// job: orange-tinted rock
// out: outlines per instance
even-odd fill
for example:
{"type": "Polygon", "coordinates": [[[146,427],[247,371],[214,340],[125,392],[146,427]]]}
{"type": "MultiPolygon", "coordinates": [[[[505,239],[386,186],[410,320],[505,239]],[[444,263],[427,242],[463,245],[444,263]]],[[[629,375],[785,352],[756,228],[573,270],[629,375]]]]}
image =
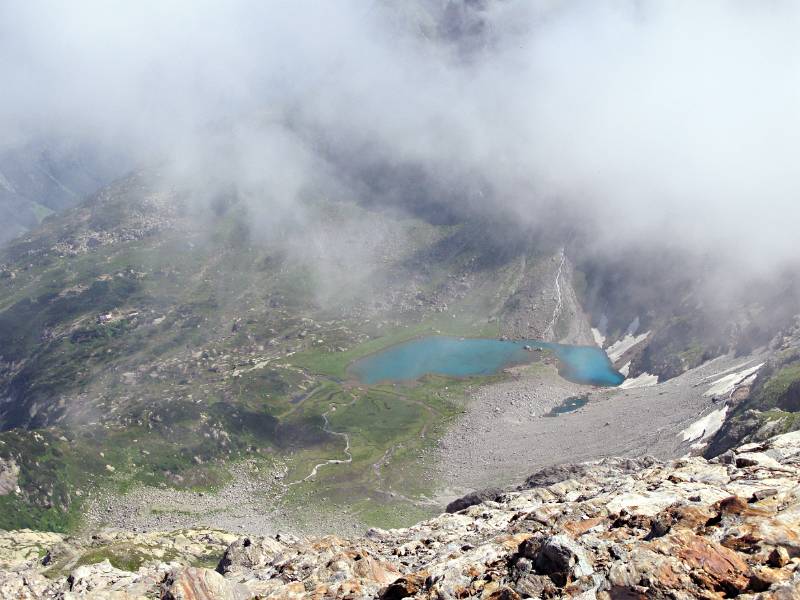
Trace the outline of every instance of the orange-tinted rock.
{"type": "Polygon", "coordinates": [[[775,584],[787,581],[793,576],[788,570],[771,568],[762,566],[753,568],[750,579],[750,589],[754,591],[761,592],[765,591],[775,584]]]}
{"type": "Polygon", "coordinates": [[[396,600],[412,596],[421,591],[424,585],[427,574],[423,573],[416,573],[407,575],[398,579],[392,583],[381,593],[380,598],[383,600],[396,600]]]}
{"type": "Polygon", "coordinates": [[[486,600],[521,600],[521,596],[516,592],[509,588],[504,586],[497,590],[486,596],[486,600]]]}
{"type": "Polygon", "coordinates": [[[578,521],[572,521],[572,520],[564,522],[563,527],[571,534],[576,537],[592,529],[598,525],[604,522],[605,519],[598,517],[586,519],[578,521]]]}
{"type": "Polygon", "coordinates": [[[691,572],[693,578],[709,590],[743,591],[748,588],[750,570],[749,566],[738,553],[722,546],[715,542],[697,535],[687,530],[683,530],[669,534],[658,547],[659,551],[678,558],[691,572]]]}
{"type": "Polygon", "coordinates": [[[789,562],[790,558],[788,553],[786,549],[782,547],[777,547],[772,550],[769,555],[768,559],[769,565],[775,568],[781,568],[785,566],[789,562]]]}
{"type": "Polygon", "coordinates": [[[237,587],[218,573],[209,569],[188,567],[178,569],[169,574],[162,587],[163,591],[162,600],[243,600],[249,596],[245,590],[236,589],[237,587]]]}

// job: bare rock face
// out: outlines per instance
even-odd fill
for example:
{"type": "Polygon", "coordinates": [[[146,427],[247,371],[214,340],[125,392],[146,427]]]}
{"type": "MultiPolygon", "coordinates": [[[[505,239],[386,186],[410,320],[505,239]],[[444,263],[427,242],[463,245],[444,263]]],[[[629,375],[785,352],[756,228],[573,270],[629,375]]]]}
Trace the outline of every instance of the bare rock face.
{"type": "Polygon", "coordinates": [[[446,508],[446,513],[455,513],[477,504],[487,501],[497,501],[504,492],[501,488],[489,488],[470,493],[449,503],[446,508]]]}
{"type": "Polygon", "coordinates": [[[21,564],[25,564],[34,561],[45,554],[49,548],[54,547],[62,541],[63,536],[55,533],[30,531],[26,529],[7,533],[0,531],[0,570],[6,570],[21,564]]]}
{"type": "Polygon", "coordinates": [[[538,572],[549,575],[556,574],[562,574],[565,580],[569,578],[578,578],[591,575],[594,571],[583,547],[566,535],[556,535],[547,539],[542,546],[536,558],[535,567],[538,572]]]}
{"type": "Polygon", "coordinates": [[[275,557],[281,554],[286,549],[279,541],[269,538],[241,538],[230,545],[226,550],[216,570],[222,574],[251,571],[263,569],[273,561],[275,557]]]}
{"type": "Polygon", "coordinates": [[[161,600],[245,600],[253,596],[248,590],[231,582],[215,571],[202,568],[189,567],[174,570],[169,573],[161,587],[162,591],[161,600]]]}
{"type": "Polygon", "coordinates": [[[648,459],[633,461],[609,459],[531,477],[528,484],[405,529],[371,530],[362,538],[344,539],[332,536],[317,539],[228,537],[218,532],[183,531],[164,534],[98,533],[90,544],[92,556],[119,556],[121,545],[149,553],[136,569],[106,560],[84,565],[87,542],[58,535],[0,531],[0,559],[7,568],[0,570],[0,598],[160,598],[173,600],[282,598],[418,598],[442,600],[468,597],[497,600],[575,598],[609,600],[618,598],[711,599],[734,597],[747,599],[800,598],[800,431],[739,448],[724,460],[690,458],[664,463],[648,459]],[[218,552],[217,570],[194,566],[200,559],[208,563],[208,548],[218,552]],[[39,559],[52,545],[51,559],[39,559]]]}
{"type": "Polygon", "coordinates": [[[0,458],[0,496],[6,495],[15,492],[18,485],[19,467],[12,458],[5,460],[0,458]]]}
{"type": "Polygon", "coordinates": [[[77,597],[90,596],[96,592],[101,593],[113,590],[125,590],[129,594],[146,590],[149,586],[145,576],[144,586],[140,585],[142,581],[138,574],[132,573],[116,568],[107,559],[92,565],[84,565],[77,568],[68,576],[67,583],[69,590],[69,597],[77,597]]]}

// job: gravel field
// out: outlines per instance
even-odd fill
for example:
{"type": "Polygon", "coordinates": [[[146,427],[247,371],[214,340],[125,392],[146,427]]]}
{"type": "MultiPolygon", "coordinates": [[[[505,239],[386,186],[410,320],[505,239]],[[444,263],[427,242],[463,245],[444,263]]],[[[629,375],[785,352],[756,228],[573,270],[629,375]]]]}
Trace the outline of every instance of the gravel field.
{"type": "Polygon", "coordinates": [[[232,532],[241,531],[252,535],[273,536],[278,533],[302,533],[310,535],[324,535],[334,532],[345,536],[364,530],[363,524],[352,516],[339,513],[334,520],[319,507],[311,505],[294,508],[302,514],[302,522],[297,512],[283,506],[285,487],[277,481],[272,473],[258,472],[255,462],[245,461],[230,468],[232,480],[217,492],[199,492],[147,487],[136,488],[124,495],[104,495],[96,499],[89,511],[85,528],[88,532],[104,526],[141,532],[165,531],[182,528],[214,528],[232,532]]]}
{"type": "MultiPolygon", "coordinates": [[[[690,453],[689,442],[683,442],[679,433],[706,413],[723,405],[724,399],[715,402],[704,395],[712,381],[745,362],[746,358],[721,357],[670,381],[655,386],[627,389],[606,389],[571,383],[559,377],[552,363],[508,369],[513,379],[476,389],[464,407],[464,413],[440,442],[435,473],[442,490],[435,499],[443,505],[471,490],[492,486],[506,487],[515,484],[542,467],[565,462],[582,462],[609,456],[637,457],[648,454],[662,459],[690,453]],[[588,404],[574,411],[556,416],[544,416],[568,398],[589,395],[588,404]]],[[[318,535],[330,533],[352,534],[366,527],[355,515],[339,514],[334,519],[320,506],[284,507],[285,484],[271,470],[257,469],[257,462],[245,461],[232,467],[232,480],[219,491],[202,493],[158,488],[137,488],[122,496],[102,496],[96,499],[87,517],[87,529],[108,526],[144,532],[204,526],[261,535],[291,532],[318,535]]],[[[760,357],[751,357],[754,365],[760,357]]]]}
{"type": "MultiPolygon", "coordinates": [[[[448,491],[441,496],[442,501],[461,495],[464,491],[491,486],[505,486],[515,483],[544,466],[566,462],[581,462],[612,456],[634,457],[647,454],[661,458],[681,456],[690,452],[689,444],[682,441],[678,434],[710,409],[721,407],[723,400],[716,402],[702,395],[716,377],[745,362],[748,358],[727,356],[718,358],[678,377],[655,386],[627,389],[604,389],[570,383],[560,378],[552,365],[532,372],[520,369],[515,380],[487,386],[474,393],[465,413],[440,442],[439,463],[440,479],[448,491]],[[573,412],[553,417],[543,416],[567,398],[589,393],[589,403],[573,412]]],[[[761,362],[757,356],[752,356],[753,363],[761,362]]]]}

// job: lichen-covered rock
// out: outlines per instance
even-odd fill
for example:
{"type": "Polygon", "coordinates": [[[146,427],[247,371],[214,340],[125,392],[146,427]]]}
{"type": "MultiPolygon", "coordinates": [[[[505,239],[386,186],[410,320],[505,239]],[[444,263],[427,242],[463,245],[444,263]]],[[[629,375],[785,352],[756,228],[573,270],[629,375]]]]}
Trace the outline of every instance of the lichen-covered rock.
{"type": "Polygon", "coordinates": [[[319,598],[417,598],[433,600],[470,597],[501,600],[524,598],[634,598],[715,599],[734,596],[747,599],[800,598],[800,432],[739,448],[724,461],[689,458],[666,463],[612,459],[551,471],[528,480],[534,485],[492,495],[493,499],[403,529],[371,530],[361,538],[239,538],[210,530],[147,534],[103,530],[88,540],[26,531],[0,533],[0,556],[7,568],[0,571],[0,598],[198,598],[314,599],[319,598]],[[191,566],[200,561],[207,565],[217,552],[217,571],[191,566]]]}
{"type": "Polygon", "coordinates": [[[163,569],[143,569],[135,573],[116,568],[106,559],[99,563],[88,565],[83,565],[75,569],[67,578],[66,584],[68,589],[63,595],[64,600],[69,600],[87,597],[94,598],[142,598],[153,595],[158,590],[158,582],[163,576],[163,569]]]}
{"type": "Polygon", "coordinates": [[[266,568],[270,564],[286,549],[282,543],[270,538],[252,538],[248,537],[236,540],[226,549],[225,553],[217,567],[217,571],[222,574],[266,568]]]}
{"type": "Polygon", "coordinates": [[[56,533],[32,531],[25,529],[12,532],[5,532],[0,529],[0,570],[9,568],[32,561],[36,561],[45,555],[48,549],[62,541],[63,536],[56,533]]]}
{"type": "Polygon", "coordinates": [[[581,577],[591,575],[594,571],[583,547],[565,535],[555,535],[547,539],[542,545],[535,562],[535,567],[538,572],[545,574],[561,573],[573,577],[581,577]]]}

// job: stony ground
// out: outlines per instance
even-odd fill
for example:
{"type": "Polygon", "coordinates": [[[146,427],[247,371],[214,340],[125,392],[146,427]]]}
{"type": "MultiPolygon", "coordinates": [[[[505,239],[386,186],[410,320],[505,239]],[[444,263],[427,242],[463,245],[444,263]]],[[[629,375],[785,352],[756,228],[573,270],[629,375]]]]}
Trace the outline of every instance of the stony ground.
{"type": "MultiPolygon", "coordinates": [[[[435,499],[442,506],[471,490],[518,481],[535,469],[569,460],[592,460],[608,456],[636,457],[646,453],[665,459],[681,456],[692,450],[678,434],[706,411],[719,408],[722,404],[702,395],[716,375],[744,360],[724,357],[660,385],[642,388],[608,390],[571,383],[557,376],[554,363],[510,369],[512,379],[476,389],[464,406],[465,412],[440,442],[437,480],[445,484],[435,499]],[[589,395],[590,403],[574,412],[555,417],[545,416],[566,398],[589,395]]],[[[232,480],[216,492],[197,492],[139,486],[120,496],[104,494],[95,499],[88,513],[88,530],[107,527],[146,532],[202,527],[270,536],[287,531],[302,532],[308,535],[350,535],[363,525],[356,519],[340,513],[333,520],[323,506],[302,506],[303,515],[297,515],[295,505],[284,502],[287,483],[275,475],[281,471],[280,464],[264,471],[264,465],[246,460],[230,468],[232,480]]]]}
{"type": "Polygon", "coordinates": [[[160,598],[164,599],[337,598],[572,598],[775,599],[800,597],[800,432],[792,432],[760,444],[749,444],[711,461],[696,456],[664,463],[650,457],[618,459],[548,468],[531,475],[519,490],[485,494],[482,504],[463,500],[448,513],[406,529],[372,530],[358,538],[239,537],[213,530],[139,534],[110,530],[85,539],[22,531],[0,533],[0,598],[160,598]]]}
{"type": "Polygon", "coordinates": [[[360,528],[361,522],[344,514],[337,515],[335,522],[329,519],[320,506],[303,506],[302,523],[298,518],[298,507],[285,501],[287,486],[284,480],[278,478],[282,472],[279,468],[266,469],[258,461],[247,460],[230,467],[231,480],[219,490],[212,492],[203,492],[139,486],[124,494],[102,493],[96,498],[87,512],[85,532],[100,528],[125,529],[134,532],[155,532],[178,528],[195,529],[199,527],[268,536],[288,531],[301,531],[309,535],[322,535],[330,533],[349,534],[360,528]]]}
{"type": "Polygon", "coordinates": [[[692,450],[680,438],[679,433],[707,411],[720,407],[724,403],[703,395],[714,376],[744,362],[746,358],[720,357],[680,376],[655,386],[612,390],[571,384],[557,376],[554,368],[531,371],[520,369],[514,380],[484,387],[475,392],[465,408],[465,413],[450,429],[440,444],[440,474],[454,495],[466,488],[473,489],[509,482],[523,477],[534,469],[570,460],[591,460],[609,456],[637,457],[647,453],[665,459],[684,455],[692,450]],[[574,412],[554,417],[544,416],[565,399],[589,393],[589,403],[574,412]]]}

